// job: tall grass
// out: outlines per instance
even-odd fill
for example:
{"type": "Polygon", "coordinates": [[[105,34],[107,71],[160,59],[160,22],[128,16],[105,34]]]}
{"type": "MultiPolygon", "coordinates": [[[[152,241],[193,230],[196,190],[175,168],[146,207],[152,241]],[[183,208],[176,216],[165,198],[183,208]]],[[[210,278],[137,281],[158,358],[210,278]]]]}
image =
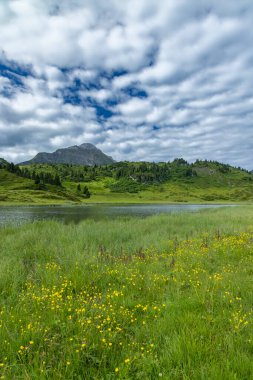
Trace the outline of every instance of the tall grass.
{"type": "Polygon", "coordinates": [[[251,335],[253,326],[252,307],[253,242],[252,237],[253,225],[252,206],[207,210],[193,213],[156,216],[144,219],[129,218],[95,222],[90,220],[77,225],[65,225],[54,222],[38,222],[17,227],[0,228],[0,378],[11,379],[243,379],[251,379],[253,368],[251,357],[253,348],[251,335]]]}

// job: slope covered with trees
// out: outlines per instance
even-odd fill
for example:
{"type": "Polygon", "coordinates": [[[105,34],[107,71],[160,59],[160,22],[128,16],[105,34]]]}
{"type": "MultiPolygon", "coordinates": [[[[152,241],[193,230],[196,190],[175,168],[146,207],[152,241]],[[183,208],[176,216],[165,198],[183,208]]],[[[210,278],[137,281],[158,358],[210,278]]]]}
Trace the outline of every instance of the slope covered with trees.
{"type": "MultiPolygon", "coordinates": [[[[214,161],[204,161],[198,160],[191,164],[180,158],[170,162],[153,163],[147,162],[121,162],[100,166],[89,166],[66,164],[36,164],[20,166],[0,160],[0,171],[4,171],[15,176],[15,182],[22,183],[34,194],[39,191],[44,192],[45,197],[63,196],[64,200],[98,202],[224,202],[249,201],[253,199],[253,174],[241,168],[237,168],[214,161]]],[[[2,192],[6,186],[3,178],[1,184],[2,192]]]]}

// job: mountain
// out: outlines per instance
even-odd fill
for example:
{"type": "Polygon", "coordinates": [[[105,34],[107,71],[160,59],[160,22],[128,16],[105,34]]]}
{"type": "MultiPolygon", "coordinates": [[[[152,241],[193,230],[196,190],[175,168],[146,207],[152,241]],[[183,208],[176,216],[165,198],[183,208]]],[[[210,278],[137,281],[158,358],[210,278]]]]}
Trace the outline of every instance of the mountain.
{"type": "Polygon", "coordinates": [[[72,146],[67,148],[59,149],[52,153],[48,153],[44,152],[39,153],[31,160],[20,163],[19,165],[42,164],[42,163],[51,164],[71,164],[91,166],[98,165],[102,165],[111,164],[115,162],[112,157],[108,156],[101,151],[92,144],[88,143],[84,143],[79,146],[72,146]]]}

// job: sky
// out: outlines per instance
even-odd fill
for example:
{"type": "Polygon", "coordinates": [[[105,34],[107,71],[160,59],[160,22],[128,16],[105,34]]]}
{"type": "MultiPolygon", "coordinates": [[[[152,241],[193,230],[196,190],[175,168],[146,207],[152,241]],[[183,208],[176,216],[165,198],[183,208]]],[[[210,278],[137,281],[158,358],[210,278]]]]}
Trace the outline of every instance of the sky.
{"type": "Polygon", "coordinates": [[[0,157],[17,163],[32,158],[36,153],[44,151],[51,152],[57,149],[87,142],[92,143],[117,160],[170,161],[177,157],[182,157],[190,162],[200,159],[215,160],[253,170],[252,154],[253,146],[253,0],[126,0],[0,0],[0,157]]]}

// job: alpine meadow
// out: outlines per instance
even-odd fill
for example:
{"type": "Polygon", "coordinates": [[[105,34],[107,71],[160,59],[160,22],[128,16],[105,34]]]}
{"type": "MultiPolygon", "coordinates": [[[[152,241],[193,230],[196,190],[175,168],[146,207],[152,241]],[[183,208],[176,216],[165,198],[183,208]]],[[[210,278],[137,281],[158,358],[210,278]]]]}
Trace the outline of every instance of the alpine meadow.
{"type": "Polygon", "coordinates": [[[253,94],[253,0],[228,1],[166,0],[43,0],[0,0],[0,380],[253,380],[253,94]]]}
{"type": "Polygon", "coordinates": [[[1,254],[1,314],[0,318],[1,350],[1,378],[13,379],[154,379],[159,378],[172,379],[250,379],[252,374],[252,329],[253,325],[252,298],[253,245],[252,240],[252,207],[238,207],[166,216],[156,216],[145,219],[125,219],[95,222],[90,220],[77,225],[65,225],[54,222],[39,222],[18,227],[8,226],[1,228],[0,250],[1,254]]]}

